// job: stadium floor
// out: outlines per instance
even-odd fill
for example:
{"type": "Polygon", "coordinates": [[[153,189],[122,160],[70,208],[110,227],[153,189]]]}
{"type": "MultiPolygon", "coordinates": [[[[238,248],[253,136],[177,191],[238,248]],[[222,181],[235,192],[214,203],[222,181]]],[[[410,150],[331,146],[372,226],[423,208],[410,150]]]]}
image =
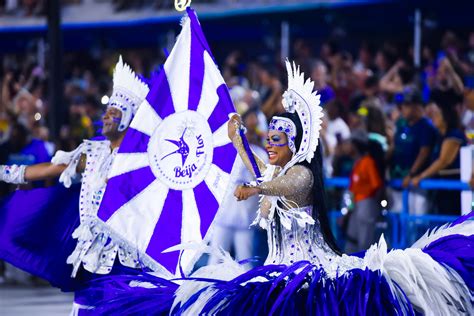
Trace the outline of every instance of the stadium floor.
{"type": "Polygon", "coordinates": [[[69,315],[72,307],[73,294],[69,293],[63,293],[57,289],[49,287],[8,287],[2,286],[0,289],[0,314],[3,316],[24,316],[28,315],[41,316],[50,316],[69,315]]]}

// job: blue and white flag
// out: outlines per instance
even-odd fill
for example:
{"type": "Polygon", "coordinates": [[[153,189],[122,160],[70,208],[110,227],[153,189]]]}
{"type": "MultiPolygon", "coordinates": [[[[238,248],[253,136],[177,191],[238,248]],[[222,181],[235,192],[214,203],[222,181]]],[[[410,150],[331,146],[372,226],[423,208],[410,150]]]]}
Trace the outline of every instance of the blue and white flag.
{"type": "Polygon", "coordinates": [[[166,249],[179,244],[202,241],[212,222],[227,189],[236,152],[227,135],[228,114],[235,111],[227,87],[214,61],[194,10],[188,9],[188,16],[183,23],[181,32],[162,70],[153,83],[146,99],[141,105],[121,145],[112,167],[105,193],[98,212],[99,218],[106,223],[110,230],[135,249],[143,258],[155,260],[172,273],[176,273],[179,261],[186,272],[196,260],[193,251],[162,253],[166,249]]]}

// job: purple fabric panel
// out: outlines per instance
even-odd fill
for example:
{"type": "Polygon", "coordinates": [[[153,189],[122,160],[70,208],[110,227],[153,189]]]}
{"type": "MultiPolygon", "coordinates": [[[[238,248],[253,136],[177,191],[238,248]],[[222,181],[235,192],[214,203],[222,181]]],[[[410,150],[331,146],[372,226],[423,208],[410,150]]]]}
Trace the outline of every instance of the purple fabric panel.
{"type": "Polygon", "coordinates": [[[194,36],[200,41],[201,45],[210,55],[214,60],[213,54],[212,56],[211,50],[208,44],[205,36],[203,32],[199,21],[198,20],[196,13],[192,9],[188,7],[187,10],[188,17],[190,18],[191,24],[191,31],[194,36]]]}
{"type": "Polygon", "coordinates": [[[232,143],[230,143],[223,146],[217,147],[214,148],[213,157],[213,163],[223,170],[224,172],[229,173],[231,172],[234,162],[236,154],[236,151],[232,143]]]}
{"type": "Polygon", "coordinates": [[[179,251],[175,251],[167,253],[162,253],[163,250],[181,243],[182,210],[182,192],[170,189],[164,204],[162,212],[149,243],[146,253],[156,260],[172,273],[175,271],[178,261],[179,255],[179,251]]]}
{"type": "Polygon", "coordinates": [[[191,52],[190,69],[189,88],[188,109],[195,111],[199,103],[201,97],[204,74],[204,48],[201,43],[196,33],[192,28],[191,37],[191,52]]]}
{"type": "Polygon", "coordinates": [[[204,237],[214,218],[219,207],[219,205],[213,194],[211,192],[204,181],[203,181],[193,189],[196,201],[196,205],[205,206],[200,208],[199,213],[200,211],[201,225],[200,230],[203,237],[204,237]]]}
{"type": "Polygon", "coordinates": [[[98,217],[105,222],[123,205],[133,198],[142,191],[156,179],[149,166],[111,178],[108,182],[106,190],[98,212],[98,217]]]}
{"type": "Polygon", "coordinates": [[[58,287],[65,291],[73,290],[80,285],[81,281],[70,277],[73,266],[66,264],[66,259],[75,248],[76,242],[71,236],[73,231],[79,224],[79,212],[78,208],[80,185],[75,185],[68,189],[59,184],[54,187],[17,191],[2,200],[0,204],[0,259],[4,260],[25,271],[49,281],[53,286],[58,287]]]}
{"type": "Polygon", "coordinates": [[[232,101],[231,101],[228,89],[226,85],[222,84],[217,88],[217,92],[219,99],[217,104],[208,121],[210,125],[211,130],[213,133],[226,122],[229,121],[228,114],[235,111],[232,101]]]}
{"type": "Polygon", "coordinates": [[[119,148],[118,153],[142,153],[147,152],[148,143],[150,137],[143,133],[130,127],[127,131],[125,136],[119,148]]]}
{"type": "Polygon", "coordinates": [[[159,74],[153,82],[153,84],[146,98],[149,103],[159,116],[159,117],[163,119],[171,114],[175,112],[169,84],[164,70],[159,73],[159,74]]]}

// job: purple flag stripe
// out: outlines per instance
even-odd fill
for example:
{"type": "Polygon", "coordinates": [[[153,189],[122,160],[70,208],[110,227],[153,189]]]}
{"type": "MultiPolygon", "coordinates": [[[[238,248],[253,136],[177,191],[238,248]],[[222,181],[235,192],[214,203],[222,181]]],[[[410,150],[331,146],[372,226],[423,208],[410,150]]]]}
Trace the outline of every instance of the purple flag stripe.
{"type": "Polygon", "coordinates": [[[213,157],[213,164],[217,165],[217,166],[225,172],[230,174],[232,169],[236,154],[236,151],[232,143],[231,143],[226,144],[226,145],[214,148],[213,157]]]}
{"type": "Polygon", "coordinates": [[[149,136],[131,127],[127,131],[127,132],[121,145],[120,145],[118,153],[146,153],[148,145],[149,140],[149,136]]]}
{"type": "Polygon", "coordinates": [[[187,9],[187,13],[189,18],[191,22],[191,34],[195,35],[197,39],[199,39],[201,45],[204,49],[208,51],[208,52],[214,61],[214,58],[212,54],[206,39],[200,25],[195,12],[189,6],[187,9]]]}
{"type": "Polygon", "coordinates": [[[156,260],[171,272],[175,271],[179,256],[179,251],[175,251],[167,253],[162,253],[163,250],[181,243],[182,206],[182,191],[179,191],[170,189],[164,204],[163,209],[148,246],[146,253],[156,260]]]}
{"type": "Polygon", "coordinates": [[[190,67],[189,90],[188,105],[188,109],[195,111],[199,103],[201,97],[204,74],[204,48],[201,43],[197,37],[195,32],[191,32],[191,44],[190,67]]]}
{"type": "Polygon", "coordinates": [[[105,222],[121,207],[151,184],[156,178],[152,172],[150,167],[148,166],[112,178],[108,181],[106,190],[98,213],[98,217],[105,222]]]}
{"type": "Polygon", "coordinates": [[[158,77],[151,88],[146,98],[149,103],[152,107],[162,119],[175,112],[173,101],[169,84],[164,69],[159,73],[158,77]]]}
{"type": "Polygon", "coordinates": [[[222,83],[217,89],[217,93],[219,100],[208,120],[212,133],[213,133],[226,122],[229,120],[228,113],[236,112],[231,101],[228,89],[226,85],[222,83]]]}
{"type": "Polygon", "coordinates": [[[209,189],[204,180],[200,184],[193,189],[197,205],[205,206],[199,209],[201,220],[201,225],[200,230],[203,237],[204,238],[217,212],[219,205],[217,201],[212,193],[209,189]]]}

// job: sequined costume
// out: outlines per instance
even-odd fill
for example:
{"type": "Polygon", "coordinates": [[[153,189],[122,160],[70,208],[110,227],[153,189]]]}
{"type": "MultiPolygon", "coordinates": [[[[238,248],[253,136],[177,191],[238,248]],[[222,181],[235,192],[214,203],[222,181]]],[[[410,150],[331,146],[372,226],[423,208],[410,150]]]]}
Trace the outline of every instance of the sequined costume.
{"type": "MultiPolygon", "coordinates": [[[[311,191],[313,184],[313,176],[310,170],[304,166],[298,165],[289,168],[285,174],[278,174],[282,170],[273,166],[266,166],[258,156],[254,155],[258,166],[262,174],[270,173],[271,179],[260,183],[259,187],[263,196],[256,220],[267,232],[269,252],[265,264],[284,264],[289,265],[301,260],[306,260],[316,264],[327,263],[336,255],[326,243],[319,229],[319,222],[311,218],[312,212],[313,197],[311,191]],[[276,197],[284,197],[285,203],[284,207],[279,208],[276,197]],[[275,212],[279,215],[280,221],[276,221],[275,212]],[[277,229],[281,232],[281,237],[276,233],[277,229]]],[[[241,136],[236,134],[233,140],[234,145],[248,168],[252,170],[247,154],[243,146],[241,136]]]]}
{"type": "Polygon", "coordinates": [[[66,261],[73,266],[72,276],[76,275],[81,266],[91,273],[106,274],[111,271],[117,256],[122,265],[133,268],[139,268],[140,264],[134,252],[129,249],[118,240],[110,236],[102,227],[101,222],[97,220],[97,211],[105,191],[107,177],[118,149],[111,149],[110,142],[106,140],[100,141],[85,140],[77,149],[69,153],[60,152],[51,160],[56,164],[67,164],[68,166],[61,176],[61,181],[68,184],[77,176],[76,169],[81,158],[85,161],[85,168],[81,175],[81,191],[79,202],[80,225],[74,230],[72,237],[78,241],[76,247],[66,261]]]}

